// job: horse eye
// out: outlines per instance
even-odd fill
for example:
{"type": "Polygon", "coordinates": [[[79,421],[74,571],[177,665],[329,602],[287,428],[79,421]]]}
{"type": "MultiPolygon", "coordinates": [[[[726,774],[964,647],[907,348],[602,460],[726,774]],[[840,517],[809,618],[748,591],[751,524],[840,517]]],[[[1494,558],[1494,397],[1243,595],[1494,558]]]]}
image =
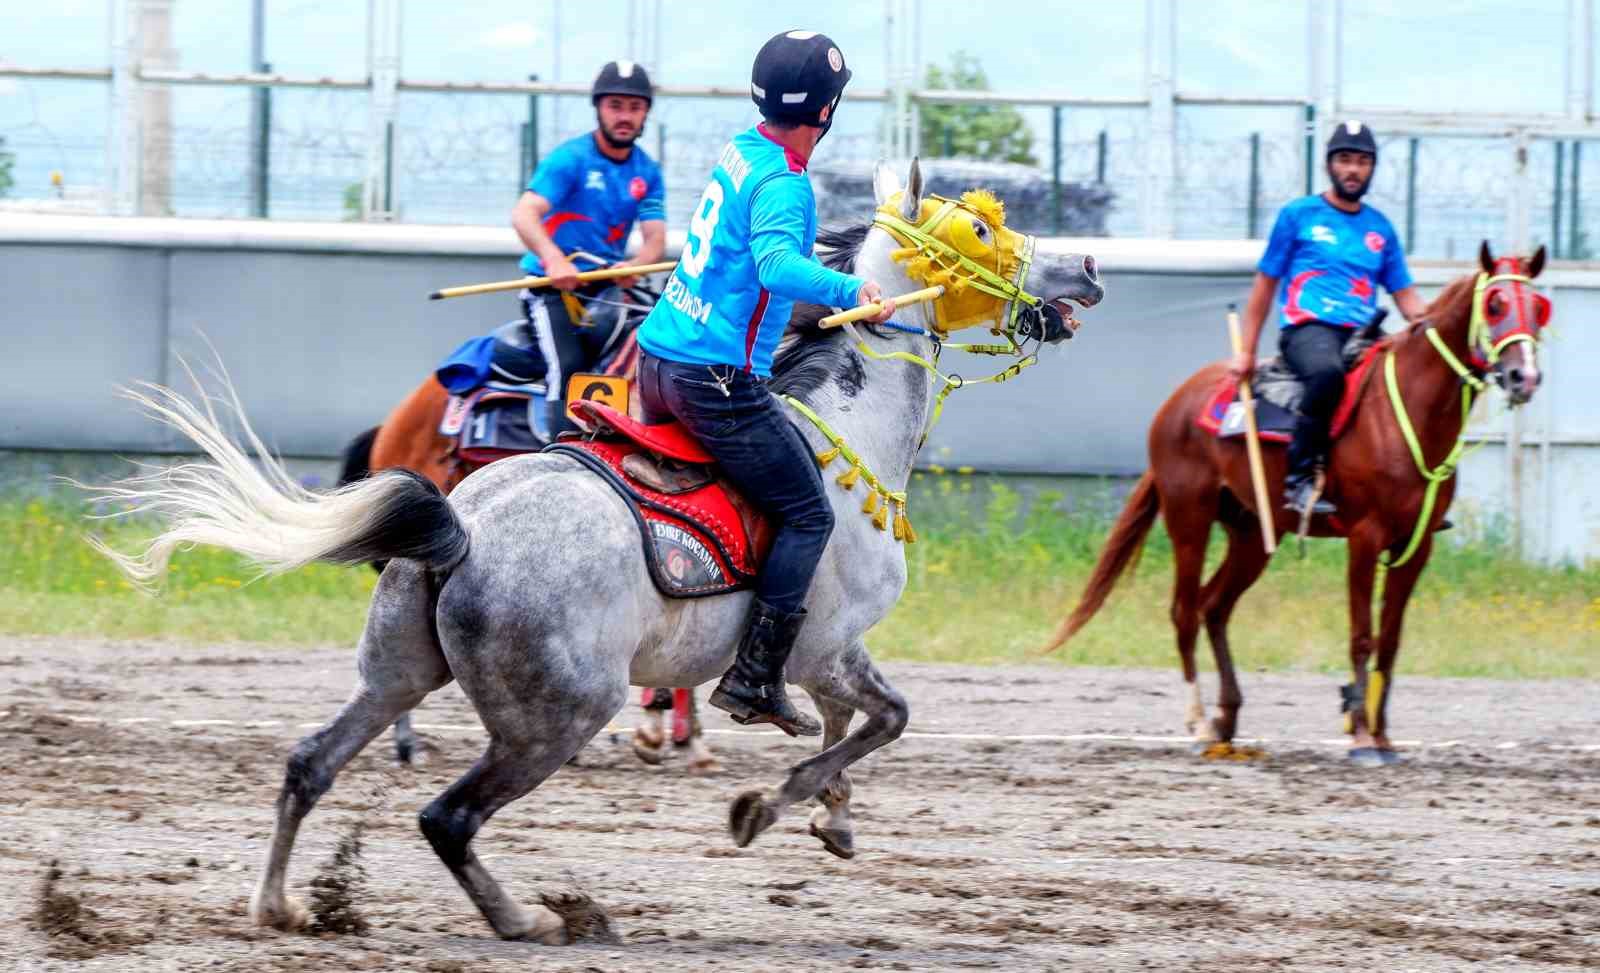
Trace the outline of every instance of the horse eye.
{"type": "Polygon", "coordinates": [[[1506,312],[1506,307],[1505,303],[1498,293],[1491,293],[1488,297],[1486,303],[1486,312],[1491,321],[1497,322],[1503,318],[1506,312]]]}
{"type": "Polygon", "coordinates": [[[975,235],[981,241],[987,241],[990,232],[988,227],[980,220],[974,219],[972,222],[975,235]]]}

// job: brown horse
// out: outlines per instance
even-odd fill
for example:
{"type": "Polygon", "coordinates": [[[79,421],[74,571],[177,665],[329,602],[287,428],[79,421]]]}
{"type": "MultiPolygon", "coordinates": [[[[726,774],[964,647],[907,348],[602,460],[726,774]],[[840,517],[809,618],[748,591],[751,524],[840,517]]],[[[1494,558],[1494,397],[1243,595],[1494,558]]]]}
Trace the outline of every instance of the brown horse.
{"type": "MultiPolygon", "coordinates": [[[[1408,599],[1429,557],[1432,537],[1454,496],[1453,470],[1472,394],[1483,389],[1486,374],[1506,392],[1513,406],[1527,402],[1538,386],[1537,342],[1551,305],[1526,284],[1544,268],[1543,247],[1530,258],[1493,258],[1485,241],[1480,252],[1481,272],[1451,282],[1412,326],[1383,340],[1365,380],[1358,388],[1355,412],[1330,452],[1326,494],[1337,506],[1337,514],[1311,520],[1311,535],[1346,537],[1353,686],[1344,688],[1352,759],[1366,766],[1397,762],[1388,733],[1386,707],[1408,599]],[[1371,609],[1379,561],[1388,562],[1379,629],[1374,640],[1371,609]],[[1395,407],[1388,387],[1391,367],[1405,416],[1395,407]],[[1432,497],[1422,465],[1439,481],[1432,497]]],[[[1243,438],[1218,439],[1195,422],[1226,376],[1226,363],[1213,363],[1193,375],[1162,405],[1148,432],[1150,463],[1112,529],[1079,604],[1057,630],[1048,648],[1058,648],[1090,620],[1139,551],[1159,512],[1174,548],[1176,576],[1171,609],[1188,697],[1186,723],[1198,742],[1232,744],[1243,700],[1228,643],[1227,622],[1240,596],[1259,578],[1267,563],[1243,438]],[[1217,718],[1208,721],[1195,670],[1195,646],[1202,619],[1210,641],[1220,681],[1217,718]],[[1201,585],[1211,525],[1221,522],[1229,541],[1217,571],[1201,585]]],[[[1284,450],[1264,450],[1268,497],[1280,498],[1287,464],[1284,450]]],[[[1277,506],[1270,512],[1277,537],[1293,529],[1299,516],[1277,506]]]]}

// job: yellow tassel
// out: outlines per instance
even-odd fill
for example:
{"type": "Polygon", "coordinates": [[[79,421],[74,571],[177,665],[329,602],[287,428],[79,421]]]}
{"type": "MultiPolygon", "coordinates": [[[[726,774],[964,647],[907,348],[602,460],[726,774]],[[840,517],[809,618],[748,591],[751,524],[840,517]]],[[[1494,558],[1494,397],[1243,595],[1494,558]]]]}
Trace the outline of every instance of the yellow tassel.
{"type": "Polygon", "coordinates": [[[862,507],[863,514],[872,514],[877,510],[879,500],[878,493],[875,491],[868,494],[868,496],[862,507]]]}
{"type": "Polygon", "coordinates": [[[872,522],[875,527],[881,531],[887,529],[888,519],[888,510],[886,505],[878,508],[872,517],[872,522]]]}
{"type": "Polygon", "coordinates": [[[859,467],[853,466],[836,478],[836,482],[847,490],[852,489],[860,476],[860,471],[859,467]]]}
{"type": "Polygon", "coordinates": [[[917,536],[908,518],[905,523],[905,533],[904,542],[909,545],[917,542],[917,536]]]}
{"type": "Polygon", "coordinates": [[[906,520],[903,512],[897,512],[893,520],[893,536],[896,541],[900,541],[904,540],[905,534],[906,520]]]}
{"type": "Polygon", "coordinates": [[[817,460],[819,468],[825,468],[831,464],[841,453],[841,449],[836,446],[817,455],[817,460]]]}

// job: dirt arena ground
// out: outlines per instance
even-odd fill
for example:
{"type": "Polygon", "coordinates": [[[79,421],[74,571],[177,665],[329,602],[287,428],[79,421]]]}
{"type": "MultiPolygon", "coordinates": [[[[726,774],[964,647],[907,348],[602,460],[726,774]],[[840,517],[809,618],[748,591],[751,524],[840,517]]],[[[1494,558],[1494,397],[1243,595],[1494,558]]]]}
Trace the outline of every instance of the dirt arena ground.
{"type": "Polygon", "coordinates": [[[1258,763],[1203,762],[1177,737],[1182,699],[1175,674],[1142,671],[886,666],[913,704],[912,732],[856,770],[856,860],[834,860],[805,832],[808,809],[796,809],[748,849],[734,850],[724,828],[729,798],[749,786],[769,786],[810,747],[772,732],[728,732],[719,712],[705,715],[726,772],[706,780],[685,776],[681,757],[650,769],[633,758],[625,732],[597,738],[580,760],[492,821],[476,843],[480,856],[524,901],[563,886],[587,890],[610,912],[620,941],[555,948],[497,941],[417,833],[415,813],[477,756],[483,733],[454,686],[429,699],[415,717],[435,749],[419,771],[393,770],[386,736],[353,763],[304,828],[289,885],[301,898],[359,820],[365,881],[353,905],[370,927],[364,935],[288,934],[251,927],[244,910],[265,852],[283,760],[293,740],[333,713],[354,679],[349,652],[15,639],[0,652],[0,968],[36,970],[679,970],[984,969],[1179,970],[1600,970],[1600,684],[1400,679],[1392,707],[1409,762],[1373,772],[1346,767],[1337,737],[1335,678],[1250,674],[1244,726],[1269,752],[1258,763]]]}

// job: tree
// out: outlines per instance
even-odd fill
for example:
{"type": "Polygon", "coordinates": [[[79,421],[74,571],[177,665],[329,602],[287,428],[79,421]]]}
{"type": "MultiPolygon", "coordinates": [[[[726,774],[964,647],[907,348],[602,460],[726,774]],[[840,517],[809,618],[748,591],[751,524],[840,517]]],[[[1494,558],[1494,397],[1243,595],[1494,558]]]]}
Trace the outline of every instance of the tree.
{"type": "MultiPolygon", "coordinates": [[[[964,104],[922,104],[920,111],[921,154],[927,157],[961,157],[1035,165],[1037,161],[1033,154],[1033,133],[1019,112],[1011,106],[964,104]]],[[[949,69],[929,64],[926,76],[926,88],[980,91],[990,90],[987,76],[975,57],[959,51],[953,55],[949,69]]]]}
{"type": "Polygon", "coordinates": [[[4,136],[0,136],[0,197],[5,197],[14,184],[13,169],[15,158],[14,154],[6,149],[6,142],[4,136]]]}

